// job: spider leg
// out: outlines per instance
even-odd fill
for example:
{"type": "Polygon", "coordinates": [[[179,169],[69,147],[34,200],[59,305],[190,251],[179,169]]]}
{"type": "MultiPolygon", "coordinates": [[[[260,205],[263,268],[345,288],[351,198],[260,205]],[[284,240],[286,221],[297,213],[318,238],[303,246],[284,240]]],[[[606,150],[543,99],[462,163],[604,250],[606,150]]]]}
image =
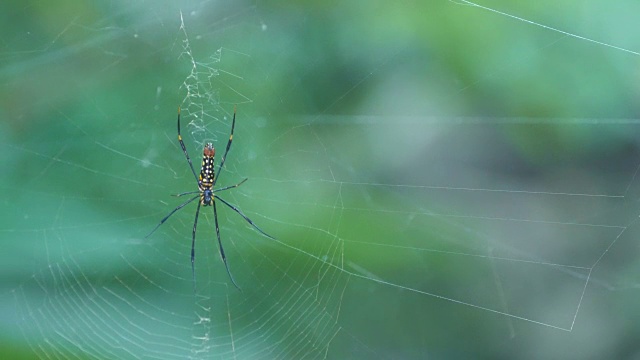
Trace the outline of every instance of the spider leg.
{"type": "Polygon", "coordinates": [[[221,240],[218,222],[216,206],[215,201],[213,201],[213,207],[214,215],[215,227],[217,238],[219,244],[219,248],[222,259],[226,268],[228,274],[233,284],[237,289],[241,291],[240,287],[238,286],[233,277],[230,271],[226,258],[221,240]]]}
{"type": "Polygon", "coordinates": [[[177,211],[179,210],[199,197],[199,195],[192,198],[178,206],[173,210],[159,222],[159,223],[149,234],[144,237],[147,238],[155,232],[165,221],[177,211]]]}
{"type": "Polygon", "coordinates": [[[265,232],[261,229],[250,219],[237,208],[218,196],[215,197],[222,202],[240,215],[251,225],[257,230],[264,235],[269,238],[276,240],[275,238],[265,232]]]}
{"type": "Polygon", "coordinates": [[[197,176],[193,166],[192,161],[189,156],[184,143],[181,136],[180,127],[180,107],[178,107],[178,117],[177,124],[178,134],[178,138],[179,142],[188,162],[195,179],[198,181],[198,176],[197,176]]]}
{"type": "Polygon", "coordinates": [[[175,194],[170,195],[172,196],[179,197],[185,195],[191,194],[200,193],[200,190],[196,190],[197,191],[182,192],[184,193],[175,194]]]}
{"type": "Polygon", "coordinates": [[[246,177],[245,179],[240,182],[240,183],[233,185],[218,189],[214,190],[214,193],[238,187],[248,180],[246,177]]]}
{"type": "Polygon", "coordinates": [[[226,157],[230,149],[233,139],[233,135],[235,124],[236,112],[236,108],[234,105],[234,113],[232,123],[231,132],[226,148],[225,152],[222,157],[221,162],[219,166],[218,173],[214,180],[213,186],[215,187],[215,185],[219,177],[226,159],[226,157]]]}
{"type": "Polygon", "coordinates": [[[201,203],[202,202],[198,202],[197,210],[196,211],[193,229],[192,234],[192,241],[191,256],[192,272],[192,276],[194,284],[194,288],[195,286],[195,240],[197,224],[200,209],[201,203]]]}

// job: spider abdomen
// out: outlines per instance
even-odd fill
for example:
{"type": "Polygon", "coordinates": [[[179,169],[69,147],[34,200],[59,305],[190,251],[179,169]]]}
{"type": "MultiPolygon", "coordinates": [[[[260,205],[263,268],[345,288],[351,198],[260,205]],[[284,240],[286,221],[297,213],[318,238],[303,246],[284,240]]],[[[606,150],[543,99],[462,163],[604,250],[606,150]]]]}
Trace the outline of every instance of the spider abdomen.
{"type": "Polygon", "coordinates": [[[199,178],[199,182],[202,188],[210,188],[213,186],[215,178],[214,162],[215,154],[215,149],[211,143],[207,143],[203,150],[203,157],[201,169],[199,178]]]}

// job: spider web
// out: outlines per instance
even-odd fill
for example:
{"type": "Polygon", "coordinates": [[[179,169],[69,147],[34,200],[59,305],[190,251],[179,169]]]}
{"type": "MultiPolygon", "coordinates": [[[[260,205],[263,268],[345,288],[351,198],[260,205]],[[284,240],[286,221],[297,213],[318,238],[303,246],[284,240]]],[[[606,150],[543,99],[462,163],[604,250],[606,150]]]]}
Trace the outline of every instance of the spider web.
{"type": "MultiPolygon", "coordinates": [[[[574,77],[572,86],[529,87],[521,65],[565,56],[585,70],[579,59],[591,56],[609,60],[595,63],[609,76],[637,74],[638,42],[600,29],[601,39],[565,29],[590,27],[567,20],[562,27],[535,20],[541,13],[459,1],[432,5],[430,20],[448,13],[465,23],[509,29],[528,40],[500,39],[507,46],[532,44],[517,61],[506,47],[494,59],[483,53],[480,45],[462,42],[476,30],[453,26],[450,40],[475,53],[479,77],[448,73],[432,48],[425,59],[404,27],[393,28],[406,43],[374,47],[379,53],[354,67],[352,59],[385,37],[362,21],[344,22],[344,14],[355,14],[351,4],[328,12],[319,8],[275,10],[260,5],[182,5],[182,9],[128,5],[97,20],[63,8],[57,15],[65,20],[40,42],[17,35],[4,42],[2,78],[19,94],[37,86],[31,79],[41,79],[51,94],[38,102],[8,102],[5,112],[23,122],[3,123],[3,162],[10,173],[1,183],[6,210],[0,228],[7,247],[4,258],[4,343],[26,344],[15,352],[46,358],[388,358],[532,356],[580,358],[588,354],[638,355],[633,343],[640,330],[618,318],[635,318],[633,294],[637,291],[637,228],[638,164],[636,106],[619,103],[613,108],[591,104],[608,90],[593,90],[599,71],[574,77]],[[189,259],[195,205],[179,211],[146,240],[144,236],[184,199],[170,196],[197,188],[177,141],[175,124],[179,105],[186,147],[198,171],[203,144],[212,141],[220,154],[228,139],[234,105],[238,110],[233,144],[217,187],[249,181],[223,195],[276,240],[262,236],[230,209],[218,206],[221,236],[231,271],[243,291],[232,286],[219,256],[211,208],[201,208],[196,242],[195,289],[189,259]],[[485,108],[483,95],[502,86],[501,77],[521,92],[499,91],[506,104],[532,98],[552,110],[556,101],[593,106],[578,113],[519,111],[509,107],[485,108]],[[324,29],[326,21],[345,34],[344,43],[329,44],[309,29],[324,29]],[[305,33],[311,53],[297,50],[296,32],[305,33]],[[70,86],[54,92],[62,74],[74,73],[70,86]],[[413,80],[419,74],[438,84],[428,86],[413,80]],[[336,69],[336,74],[315,74],[326,68],[336,69]],[[568,92],[546,96],[549,88],[568,92]],[[87,75],[100,74],[98,86],[87,75]],[[577,90],[591,83],[586,95],[577,90]],[[135,14],[134,26],[124,24],[135,14]]],[[[378,3],[368,10],[392,21],[397,10],[378,3]]],[[[620,80],[637,97],[639,87],[620,80]]]]}

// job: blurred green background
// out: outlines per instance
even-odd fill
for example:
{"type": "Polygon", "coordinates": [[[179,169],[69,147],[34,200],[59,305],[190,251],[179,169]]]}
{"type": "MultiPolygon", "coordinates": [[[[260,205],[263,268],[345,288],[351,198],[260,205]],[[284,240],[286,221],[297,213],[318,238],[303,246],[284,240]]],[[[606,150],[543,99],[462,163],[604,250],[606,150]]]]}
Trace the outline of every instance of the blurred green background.
{"type": "Polygon", "coordinates": [[[381,2],[221,1],[217,2],[9,1],[0,5],[0,110],[2,218],[0,357],[5,358],[282,358],[286,359],[517,358],[640,358],[638,245],[640,46],[637,1],[530,2],[484,1],[479,8],[463,1],[381,2]],[[201,209],[196,246],[196,289],[194,293],[189,256],[195,204],[179,211],[148,239],[144,236],[182,200],[169,195],[197,189],[176,138],[176,112],[182,106],[183,138],[197,169],[204,143],[212,141],[221,153],[228,137],[234,105],[238,111],[234,142],[218,186],[248,182],[223,194],[277,241],[261,236],[229,209],[218,207],[221,235],[232,271],[243,292],[232,287],[218,253],[211,208],[201,209]]]}

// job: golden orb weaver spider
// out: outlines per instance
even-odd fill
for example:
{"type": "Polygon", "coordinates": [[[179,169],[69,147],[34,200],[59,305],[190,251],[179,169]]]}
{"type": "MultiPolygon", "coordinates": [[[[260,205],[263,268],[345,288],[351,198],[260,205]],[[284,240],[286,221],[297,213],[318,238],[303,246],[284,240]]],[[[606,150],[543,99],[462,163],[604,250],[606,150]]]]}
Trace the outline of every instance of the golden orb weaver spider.
{"type": "Polygon", "coordinates": [[[233,134],[235,125],[236,111],[235,106],[233,117],[230,136],[223,156],[219,164],[217,177],[215,171],[215,149],[212,143],[208,143],[204,146],[203,153],[203,157],[200,175],[196,175],[193,165],[181,136],[180,127],[180,106],[178,112],[177,128],[178,132],[178,140],[189,164],[191,170],[198,184],[198,190],[186,192],[174,195],[178,197],[190,194],[198,194],[180,205],[179,205],[163,218],[159,223],[145,238],[150,236],[170,217],[176,212],[195,200],[199,198],[192,234],[191,260],[193,281],[195,285],[195,242],[197,223],[201,206],[212,206],[213,208],[215,227],[219,247],[219,251],[231,281],[236,288],[240,290],[232,275],[229,267],[226,258],[221,240],[218,222],[216,205],[215,200],[217,199],[244,218],[247,222],[263,235],[275,240],[274,238],[263,231],[250,219],[236,207],[218,196],[217,193],[237,187],[243,184],[248,179],[246,178],[237,184],[218,189],[214,189],[215,186],[222,170],[233,140],[233,134]]]}

